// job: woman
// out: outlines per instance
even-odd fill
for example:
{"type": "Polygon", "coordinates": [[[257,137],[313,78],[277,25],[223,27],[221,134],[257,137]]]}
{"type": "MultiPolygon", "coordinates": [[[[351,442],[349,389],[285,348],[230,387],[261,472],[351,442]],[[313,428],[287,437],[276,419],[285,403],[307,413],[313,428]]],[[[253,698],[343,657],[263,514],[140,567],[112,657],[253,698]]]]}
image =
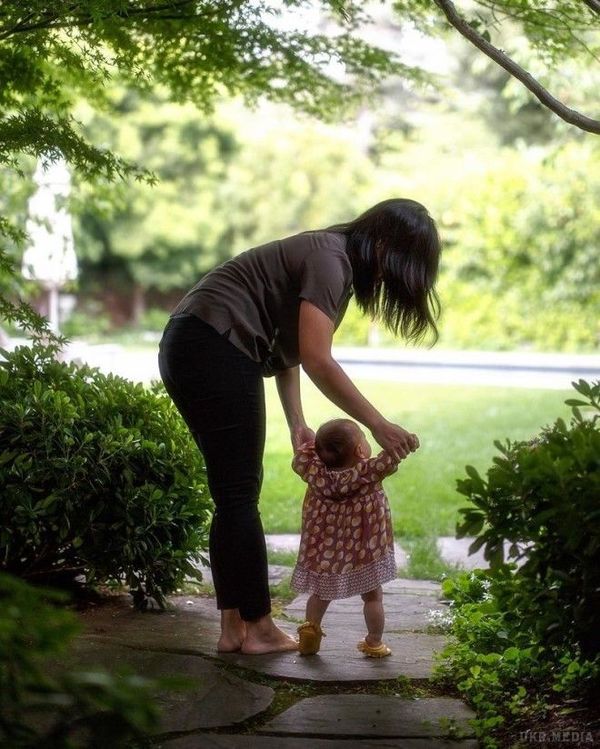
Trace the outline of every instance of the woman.
{"type": "Polygon", "coordinates": [[[193,287],[173,311],[160,344],[159,367],[166,388],[186,422],[204,456],[209,489],[215,505],[209,540],[209,551],[222,631],[216,648],[221,652],[270,653],[297,649],[297,643],[272,622],[268,584],[266,546],[258,508],[265,434],[264,376],[274,375],[294,448],[315,435],[305,422],[301,404],[299,364],[323,393],[351,417],[367,427],[378,444],[399,461],[420,446],[416,435],[387,420],[358,390],[331,355],[332,338],[354,293],[359,308],[409,340],[419,340],[430,328],[435,336],[439,305],[434,288],[441,247],[434,222],[421,204],[405,199],[391,199],[375,205],[353,221],[280,239],[251,249],[215,268],[193,287]]]}

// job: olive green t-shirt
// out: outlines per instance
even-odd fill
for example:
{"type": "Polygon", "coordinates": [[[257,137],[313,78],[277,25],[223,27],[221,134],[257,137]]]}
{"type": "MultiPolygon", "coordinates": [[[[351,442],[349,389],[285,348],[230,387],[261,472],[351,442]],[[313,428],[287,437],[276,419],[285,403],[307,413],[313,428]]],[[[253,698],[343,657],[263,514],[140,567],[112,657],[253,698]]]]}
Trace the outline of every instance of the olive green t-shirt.
{"type": "Polygon", "coordinates": [[[188,292],[171,314],[190,313],[207,322],[255,361],[262,363],[263,374],[267,376],[299,364],[298,325],[300,302],[305,299],[323,311],[338,327],[346,310],[352,291],[352,268],[346,253],[346,237],[340,233],[324,231],[308,231],[254,247],[225,262],[208,273],[188,292]]]}

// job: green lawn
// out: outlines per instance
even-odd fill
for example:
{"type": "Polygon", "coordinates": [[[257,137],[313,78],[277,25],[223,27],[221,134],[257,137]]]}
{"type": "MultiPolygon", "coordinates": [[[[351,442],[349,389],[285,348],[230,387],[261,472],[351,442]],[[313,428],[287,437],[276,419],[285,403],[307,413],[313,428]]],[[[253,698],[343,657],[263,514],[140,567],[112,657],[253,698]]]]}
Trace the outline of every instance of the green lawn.
{"type": "MultiPolygon", "coordinates": [[[[564,403],[565,398],[572,397],[574,391],[524,390],[514,388],[447,386],[365,381],[356,381],[357,388],[387,417],[419,435],[421,448],[400,465],[398,472],[384,482],[391,506],[395,532],[398,536],[421,537],[435,535],[454,535],[458,508],[467,505],[467,500],[455,491],[456,479],[464,477],[464,465],[471,464],[481,471],[486,470],[497,451],[493,444],[494,439],[525,439],[534,435],[541,426],[553,422],[557,416],[569,416],[570,410],[564,403]]],[[[260,504],[265,533],[299,532],[301,508],[305,484],[292,471],[290,465],[292,456],[287,427],[272,377],[265,381],[267,393],[267,439],[264,467],[265,472],[260,504]]],[[[302,386],[305,415],[313,429],[327,419],[344,415],[304,377],[302,386]]]]}

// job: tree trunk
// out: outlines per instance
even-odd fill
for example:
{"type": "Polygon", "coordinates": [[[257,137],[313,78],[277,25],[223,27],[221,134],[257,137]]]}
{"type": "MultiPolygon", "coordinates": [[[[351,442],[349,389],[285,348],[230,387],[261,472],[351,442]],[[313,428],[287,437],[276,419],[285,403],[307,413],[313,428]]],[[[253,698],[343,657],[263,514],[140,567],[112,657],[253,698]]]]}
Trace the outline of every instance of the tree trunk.
{"type": "Polygon", "coordinates": [[[136,326],[140,324],[143,315],[146,309],[145,289],[139,284],[134,284],[133,288],[132,301],[130,320],[132,324],[136,326]]]}

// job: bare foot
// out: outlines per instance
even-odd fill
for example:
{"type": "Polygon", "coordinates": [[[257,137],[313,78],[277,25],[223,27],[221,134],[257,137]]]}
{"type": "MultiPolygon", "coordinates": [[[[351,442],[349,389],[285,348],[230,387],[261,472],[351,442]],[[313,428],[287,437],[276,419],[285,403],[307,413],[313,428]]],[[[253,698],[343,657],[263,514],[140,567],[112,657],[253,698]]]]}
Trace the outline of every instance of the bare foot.
{"type": "Polygon", "coordinates": [[[294,651],[298,649],[298,644],[296,640],[284,632],[275,625],[269,617],[257,622],[249,622],[247,628],[247,635],[241,646],[241,652],[245,654],[263,654],[294,651]]]}
{"type": "Polygon", "coordinates": [[[246,624],[241,618],[237,609],[221,610],[221,635],[217,644],[217,652],[223,653],[239,651],[244,640],[247,634],[246,624]]]}
{"type": "Polygon", "coordinates": [[[217,646],[217,652],[222,653],[235,652],[240,651],[244,638],[243,636],[237,637],[232,637],[221,635],[218,641],[217,646]]]}

